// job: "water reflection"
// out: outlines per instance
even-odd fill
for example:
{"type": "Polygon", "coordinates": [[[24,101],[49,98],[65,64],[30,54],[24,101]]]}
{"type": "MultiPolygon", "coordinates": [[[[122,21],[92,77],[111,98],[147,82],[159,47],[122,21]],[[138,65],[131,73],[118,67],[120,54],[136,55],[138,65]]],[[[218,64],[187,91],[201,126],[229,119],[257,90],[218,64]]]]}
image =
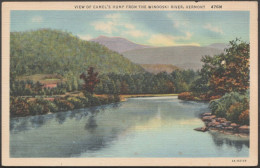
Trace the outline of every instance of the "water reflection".
{"type": "Polygon", "coordinates": [[[87,130],[93,133],[97,127],[98,126],[96,120],[95,121],[95,116],[91,115],[93,116],[89,117],[88,121],[85,126],[85,130],[87,130]]]}
{"type": "MultiPolygon", "coordinates": [[[[249,147],[249,142],[245,139],[234,139],[233,136],[223,136],[212,133],[208,134],[194,131],[192,130],[204,123],[196,117],[196,115],[208,110],[207,104],[194,102],[192,103],[186,103],[177,99],[167,98],[162,99],[154,98],[150,99],[129,99],[126,102],[89,108],[85,108],[76,110],[45,115],[19,118],[12,119],[10,123],[11,136],[10,137],[10,153],[11,157],[79,157],[87,155],[86,157],[114,156],[119,157],[129,156],[124,153],[136,148],[147,152],[147,156],[156,157],[160,157],[164,152],[171,151],[173,152],[177,150],[181,151],[186,150],[184,153],[189,153],[190,149],[194,148],[201,153],[207,153],[200,147],[204,144],[195,144],[190,142],[188,137],[193,137],[194,141],[201,142],[206,141],[211,143],[212,138],[216,147],[221,149],[224,144],[228,145],[232,148],[238,148],[239,151],[249,147]],[[127,148],[130,143],[135,143],[132,147],[127,148]],[[142,148],[149,144],[147,150],[142,148]],[[130,140],[124,141],[128,135],[130,140]],[[175,146],[181,142],[180,137],[183,144],[175,146]],[[166,149],[160,148],[166,146],[166,149]]],[[[175,157],[175,153],[170,153],[165,157],[175,157]]],[[[213,151],[213,156],[218,156],[213,151]]]]}
{"type": "Polygon", "coordinates": [[[120,103],[115,103],[115,104],[99,106],[100,107],[95,107],[80,109],[75,110],[71,111],[54,113],[55,114],[40,115],[36,116],[20,117],[14,118],[10,120],[10,132],[15,133],[23,131],[27,131],[31,129],[39,128],[46,124],[46,123],[54,118],[56,122],[62,125],[66,120],[67,119],[74,119],[77,121],[79,121],[90,114],[94,116],[101,112],[104,112],[107,108],[111,108],[116,109],[120,107],[120,103]]]}
{"type": "Polygon", "coordinates": [[[248,137],[238,137],[238,135],[231,135],[220,133],[216,131],[209,131],[209,133],[212,137],[212,139],[214,143],[217,147],[223,147],[223,145],[226,145],[230,147],[235,147],[238,152],[242,150],[243,147],[249,148],[249,141],[248,137]]]}

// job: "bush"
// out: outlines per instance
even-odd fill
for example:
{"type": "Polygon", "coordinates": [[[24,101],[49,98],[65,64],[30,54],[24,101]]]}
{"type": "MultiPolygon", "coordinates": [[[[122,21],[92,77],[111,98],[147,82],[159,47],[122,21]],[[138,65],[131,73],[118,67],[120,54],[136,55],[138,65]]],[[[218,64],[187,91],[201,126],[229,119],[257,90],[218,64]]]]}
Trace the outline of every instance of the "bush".
{"type": "Polygon", "coordinates": [[[193,100],[193,95],[192,97],[191,92],[185,92],[178,94],[178,99],[185,100],[193,100]]]}
{"type": "Polygon", "coordinates": [[[87,107],[91,105],[90,104],[88,100],[88,98],[84,97],[77,97],[80,101],[82,103],[83,107],[87,107]]]}
{"type": "Polygon", "coordinates": [[[74,108],[77,108],[75,109],[79,108],[83,108],[84,107],[84,103],[83,105],[81,101],[79,98],[75,97],[68,97],[67,99],[70,103],[74,105],[74,108]]]}
{"type": "Polygon", "coordinates": [[[30,114],[28,99],[19,97],[15,98],[11,97],[10,104],[10,116],[12,117],[21,116],[25,116],[30,114]]]}
{"type": "Polygon", "coordinates": [[[240,102],[232,104],[228,110],[227,111],[227,119],[231,121],[236,123],[240,123],[239,118],[239,117],[243,111],[244,111],[249,107],[245,104],[247,103],[241,103],[240,102]]]}
{"type": "Polygon", "coordinates": [[[54,102],[58,107],[60,111],[63,111],[70,110],[74,109],[74,105],[68,101],[64,99],[60,98],[56,98],[55,100],[54,98],[54,102]]]}
{"type": "Polygon", "coordinates": [[[44,114],[44,109],[43,105],[39,104],[34,101],[31,101],[29,104],[29,110],[31,115],[37,115],[44,114]]]}
{"type": "Polygon", "coordinates": [[[249,125],[249,110],[248,109],[244,111],[240,114],[239,119],[238,119],[240,124],[245,125],[243,124],[249,125]]]}
{"type": "Polygon", "coordinates": [[[118,94],[114,94],[114,102],[120,102],[120,96],[118,94]]]}
{"type": "Polygon", "coordinates": [[[213,100],[221,98],[221,96],[219,95],[215,95],[217,96],[212,96],[211,95],[210,100],[213,100]]]}
{"type": "Polygon", "coordinates": [[[51,101],[48,101],[47,107],[48,106],[50,112],[58,112],[59,110],[56,104],[51,101]]]}
{"type": "Polygon", "coordinates": [[[238,119],[240,114],[247,109],[248,109],[249,103],[249,95],[248,93],[244,94],[241,94],[237,92],[230,92],[232,93],[227,93],[222,97],[220,99],[212,100],[210,103],[209,107],[212,111],[212,113],[216,115],[218,117],[225,117],[230,120],[234,122],[239,122],[238,119]]]}

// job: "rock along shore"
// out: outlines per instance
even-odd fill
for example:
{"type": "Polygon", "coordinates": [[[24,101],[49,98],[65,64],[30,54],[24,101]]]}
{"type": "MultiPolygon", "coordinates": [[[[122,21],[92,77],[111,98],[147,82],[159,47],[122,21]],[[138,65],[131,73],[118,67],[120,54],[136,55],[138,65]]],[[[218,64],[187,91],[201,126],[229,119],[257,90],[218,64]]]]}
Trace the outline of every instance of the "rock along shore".
{"type": "Polygon", "coordinates": [[[250,129],[251,128],[247,125],[240,126],[239,124],[233,123],[232,122],[227,120],[224,118],[218,118],[214,115],[211,114],[213,113],[203,113],[202,115],[201,113],[201,118],[205,125],[204,127],[196,128],[193,130],[205,132],[209,130],[216,130],[225,133],[234,134],[245,135],[249,135],[250,129]]]}

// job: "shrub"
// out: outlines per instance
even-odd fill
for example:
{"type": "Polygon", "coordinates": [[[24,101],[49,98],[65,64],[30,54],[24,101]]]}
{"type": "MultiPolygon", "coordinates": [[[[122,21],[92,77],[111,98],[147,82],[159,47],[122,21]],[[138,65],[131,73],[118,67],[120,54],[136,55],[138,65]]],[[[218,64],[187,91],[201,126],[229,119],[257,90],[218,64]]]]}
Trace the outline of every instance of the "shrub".
{"type": "Polygon", "coordinates": [[[249,125],[249,110],[248,109],[244,111],[240,114],[238,121],[239,119],[239,123],[245,125],[243,124],[249,125]]]}
{"type": "Polygon", "coordinates": [[[59,110],[57,106],[54,102],[50,101],[49,101],[47,105],[48,107],[50,112],[58,112],[59,110]]]}
{"type": "Polygon", "coordinates": [[[192,100],[193,96],[192,98],[191,92],[183,92],[178,95],[178,99],[185,100],[192,100]]]}
{"type": "Polygon", "coordinates": [[[79,98],[75,97],[68,97],[67,99],[70,103],[74,105],[75,108],[80,108],[84,107],[84,103],[83,105],[81,101],[79,98]]]}
{"type": "Polygon", "coordinates": [[[88,98],[84,97],[77,97],[80,101],[83,106],[83,107],[87,107],[91,105],[90,104],[88,100],[88,98]]]}
{"type": "Polygon", "coordinates": [[[211,95],[210,100],[213,100],[221,98],[221,96],[219,95],[215,95],[217,96],[212,96],[211,95]]]}
{"type": "Polygon", "coordinates": [[[120,96],[118,94],[114,94],[114,101],[116,102],[120,102],[120,96]]]}
{"type": "Polygon", "coordinates": [[[44,114],[44,109],[43,105],[39,104],[34,101],[31,101],[29,104],[29,110],[31,115],[37,115],[44,114]]]}
{"type": "Polygon", "coordinates": [[[240,123],[239,121],[239,117],[243,111],[244,111],[249,107],[246,104],[246,103],[237,102],[237,103],[232,104],[228,110],[227,111],[227,119],[231,121],[236,123],[240,123]]]}
{"type": "Polygon", "coordinates": [[[248,93],[244,94],[242,94],[235,92],[230,92],[232,93],[227,93],[222,97],[220,99],[216,99],[211,101],[209,107],[212,111],[212,113],[216,115],[218,117],[227,117],[230,119],[238,121],[238,117],[242,111],[246,110],[248,108],[249,104],[248,105],[249,99],[249,95],[248,93]],[[240,112],[240,113],[235,111],[239,110],[240,112]],[[227,114],[228,111],[228,116],[227,114]]]}
{"type": "Polygon", "coordinates": [[[11,97],[10,104],[10,115],[11,117],[20,116],[25,116],[30,114],[28,99],[19,97],[15,98],[11,97]]]}
{"type": "Polygon", "coordinates": [[[58,107],[60,111],[63,111],[70,110],[74,109],[74,105],[68,101],[64,99],[60,98],[56,98],[55,100],[54,98],[54,102],[58,107]]]}

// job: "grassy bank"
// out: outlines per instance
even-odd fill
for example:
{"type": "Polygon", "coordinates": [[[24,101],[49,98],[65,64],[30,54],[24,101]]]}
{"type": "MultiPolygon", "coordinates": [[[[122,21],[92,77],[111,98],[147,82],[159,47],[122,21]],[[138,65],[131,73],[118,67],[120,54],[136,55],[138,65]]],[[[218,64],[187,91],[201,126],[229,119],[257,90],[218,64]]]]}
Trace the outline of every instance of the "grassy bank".
{"type": "MultiPolygon", "coordinates": [[[[178,96],[178,94],[122,94],[124,95],[119,95],[120,99],[120,101],[126,101],[128,97],[129,98],[142,97],[157,97],[172,96],[178,96]]],[[[101,97],[106,97],[106,95],[102,94],[104,95],[96,95],[94,96],[101,97]]]]}
{"type": "Polygon", "coordinates": [[[102,105],[109,104],[122,101],[126,101],[127,98],[140,97],[154,97],[173,96],[177,96],[177,94],[146,94],[124,95],[106,95],[108,94],[96,95],[84,94],[81,92],[68,92],[63,95],[59,95],[51,97],[20,97],[22,96],[15,97],[11,97],[10,107],[10,111],[11,117],[19,117],[35,115],[41,115],[49,113],[53,113],[71,110],[82,108],[102,105]]]}

